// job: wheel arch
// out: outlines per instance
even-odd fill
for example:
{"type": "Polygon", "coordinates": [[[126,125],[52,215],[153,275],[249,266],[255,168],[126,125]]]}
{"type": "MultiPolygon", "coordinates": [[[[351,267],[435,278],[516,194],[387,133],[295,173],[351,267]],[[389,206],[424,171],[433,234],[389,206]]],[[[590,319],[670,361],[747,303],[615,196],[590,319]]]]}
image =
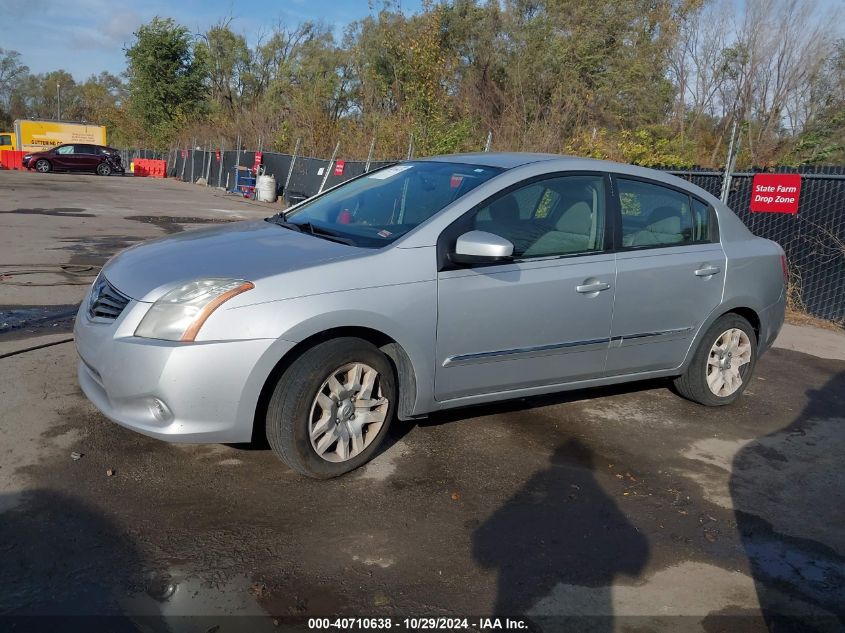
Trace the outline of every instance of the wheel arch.
{"type": "Polygon", "coordinates": [[[319,344],[336,338],[347,337],[359,338],[369,342],[378,348],[389,358],[394,370],[399,394],[397,410],[397,415],[400,421],[414,417],[413,412],[417,396],[417,377],[412,361],[402,345],[392,337],[375,328],[363,326],[342,326],[327,329],[317,332],[298,342],[279,359],[264,381],[255,407],[253,425],[253,441],[263,441],[264,436],[267,407],[278,379],[292,364],[306,352],[319,344]]]}
{"type": "Polygon", "coordinates": [[[730,304],[725,304],[721,305],[710,314],[701,324],[695,336],[688,349],[683,362],[677,369],[681,372],[685,371],[691,361],[705,334],[712,324],[718,319],[727,314],[736,314],[743,317],[751,324],[759,343],[761,331],[762,323],[759,310],[749,306],[754,302],[741,300],[730,304]]]}
{"type": "Polygon", "coordinates": [[[722,313],[718,318],[727,314],[734,313],[746,319],[751,324],[758,342],[760,341],[761,327],[761,319],[758,313],[754,310],[752,308],[739,306],[740,307],[735,307],[722,313]]]}

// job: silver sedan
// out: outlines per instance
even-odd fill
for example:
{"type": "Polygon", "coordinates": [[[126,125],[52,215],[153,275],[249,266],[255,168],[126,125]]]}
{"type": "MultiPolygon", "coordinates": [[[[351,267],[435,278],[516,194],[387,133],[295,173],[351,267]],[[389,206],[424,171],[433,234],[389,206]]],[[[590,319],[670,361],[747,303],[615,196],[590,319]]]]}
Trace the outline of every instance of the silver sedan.
{"type": "Polygon", "coordinates": [[[291,469],[324,479],[350,471],[375,456],[393,418],[408,420],[439,410],[546,393],[660,377],[672,378],[678,394],[707,406],[733,403],[749,382],[756,360],[775,340],[784,318],[786,263],[779,245],[752,235],[730,209],[706,192],[672,175],[628,165],[553,155],[487,153],[449,156],[400,163],[362,175],[264,221],[235,223],[155,240],[123,251],[106,264],[79,310],[75,327],[81,389],[108,418],[138,432],[173,442],[245,442],[264,432],[274,451],[291,469]]]}

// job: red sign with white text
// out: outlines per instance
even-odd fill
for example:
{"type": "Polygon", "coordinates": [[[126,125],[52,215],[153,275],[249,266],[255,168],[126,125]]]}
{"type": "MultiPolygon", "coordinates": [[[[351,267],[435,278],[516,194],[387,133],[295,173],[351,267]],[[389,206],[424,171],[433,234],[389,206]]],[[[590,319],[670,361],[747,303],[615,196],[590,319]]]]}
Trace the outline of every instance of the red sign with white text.
{"type": "Polygon", "coordinates": [[[220,149],[216,149],[215,153],[216,157],[216,161],[219,162],[221,159],[221,151],[220,149]]]}
{"type": "Polygon", "coordinates": [[[760,173],[754,175],[751,194],[750,211],[758,212],[797,214],[801,185],[801,174],[784,174],[760,173]]]}
{"type": "Polygon", "coordinates": [[[334,171],[334,176],[339,176],[343,175],[344,170],[345,166],[345,160],[337,160],[335,164],[334,171]]]}

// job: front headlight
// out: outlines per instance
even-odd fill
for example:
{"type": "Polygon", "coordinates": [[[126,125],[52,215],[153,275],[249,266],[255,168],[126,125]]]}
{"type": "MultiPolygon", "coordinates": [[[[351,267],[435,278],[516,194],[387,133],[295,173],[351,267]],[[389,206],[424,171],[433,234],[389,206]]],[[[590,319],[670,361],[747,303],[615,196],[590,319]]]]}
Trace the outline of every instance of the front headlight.
{"type": "Polygon", "coordinates": [[[237,279],[228,279],[211,278],[192,281],[170,291],[155,302],[146,314],[134,333],[139,337],[175,341],[194,341],[202,325],[218,307],[233,297],[255,287],[251,282],[237,279]]]}

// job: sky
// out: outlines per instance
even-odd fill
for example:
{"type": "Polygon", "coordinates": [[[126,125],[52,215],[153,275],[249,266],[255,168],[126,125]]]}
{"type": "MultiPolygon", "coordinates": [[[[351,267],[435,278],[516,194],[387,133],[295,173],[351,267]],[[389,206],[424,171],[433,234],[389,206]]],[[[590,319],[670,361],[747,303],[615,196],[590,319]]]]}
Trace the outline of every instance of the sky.
{"type": "MultiPolygon", "coordinates": [[[[267,34],[279,21],[290,28],[306,20],[321,21],[334,29],[337,36],[341,36],[346,25],[375,11],[381,6],[381,0],[45,0],[0,0],[0,48],[17,50],[32,73],[41,73],[61,69],[70,72],[78,82],[104,70],[117,74],[125,69],[124,47],[132,41],[132,35],[138,26],[156,16],[171,17],[195,33],[203,32],[222,18],[233,16],[232,29],[247,36],[252,45],[262,30],[267,34]]],[[[836,8],[845,9],[845,0],[818,0],[817,5],[822,10],[836,8]]],[[[413,13],[419,10],[422,0],[399,0],[399,5],[406,12],[413,13]]],[[[732,0],[741,6],[746,0],[732,0]]]]}
{"type": "MultiPolygon", "coordinates": [[[[381,4],[364,0],[145,0],[141,2],[121,0],[0,0],[0,48],[19,51],[24,64],[35,74],[61,69],[71,73],[78,82],[104,70],[117,74],[125,69],[124,47],[131,43],[133,33],[138,26],[156,16],[171,17],[195,33],[203,32],[224,17],[233,16],[232,29],[247,36],[251,44],[261,31],[269,32],[280,21],[287,26],[294,26],[307,20],[321,21],[334,29],[339,37],[347,24],[378,10],[381,4]]],[[[401,0],[400,6],[407,12],[415,12],[420,8],[421,0],[401,0]]]]}

